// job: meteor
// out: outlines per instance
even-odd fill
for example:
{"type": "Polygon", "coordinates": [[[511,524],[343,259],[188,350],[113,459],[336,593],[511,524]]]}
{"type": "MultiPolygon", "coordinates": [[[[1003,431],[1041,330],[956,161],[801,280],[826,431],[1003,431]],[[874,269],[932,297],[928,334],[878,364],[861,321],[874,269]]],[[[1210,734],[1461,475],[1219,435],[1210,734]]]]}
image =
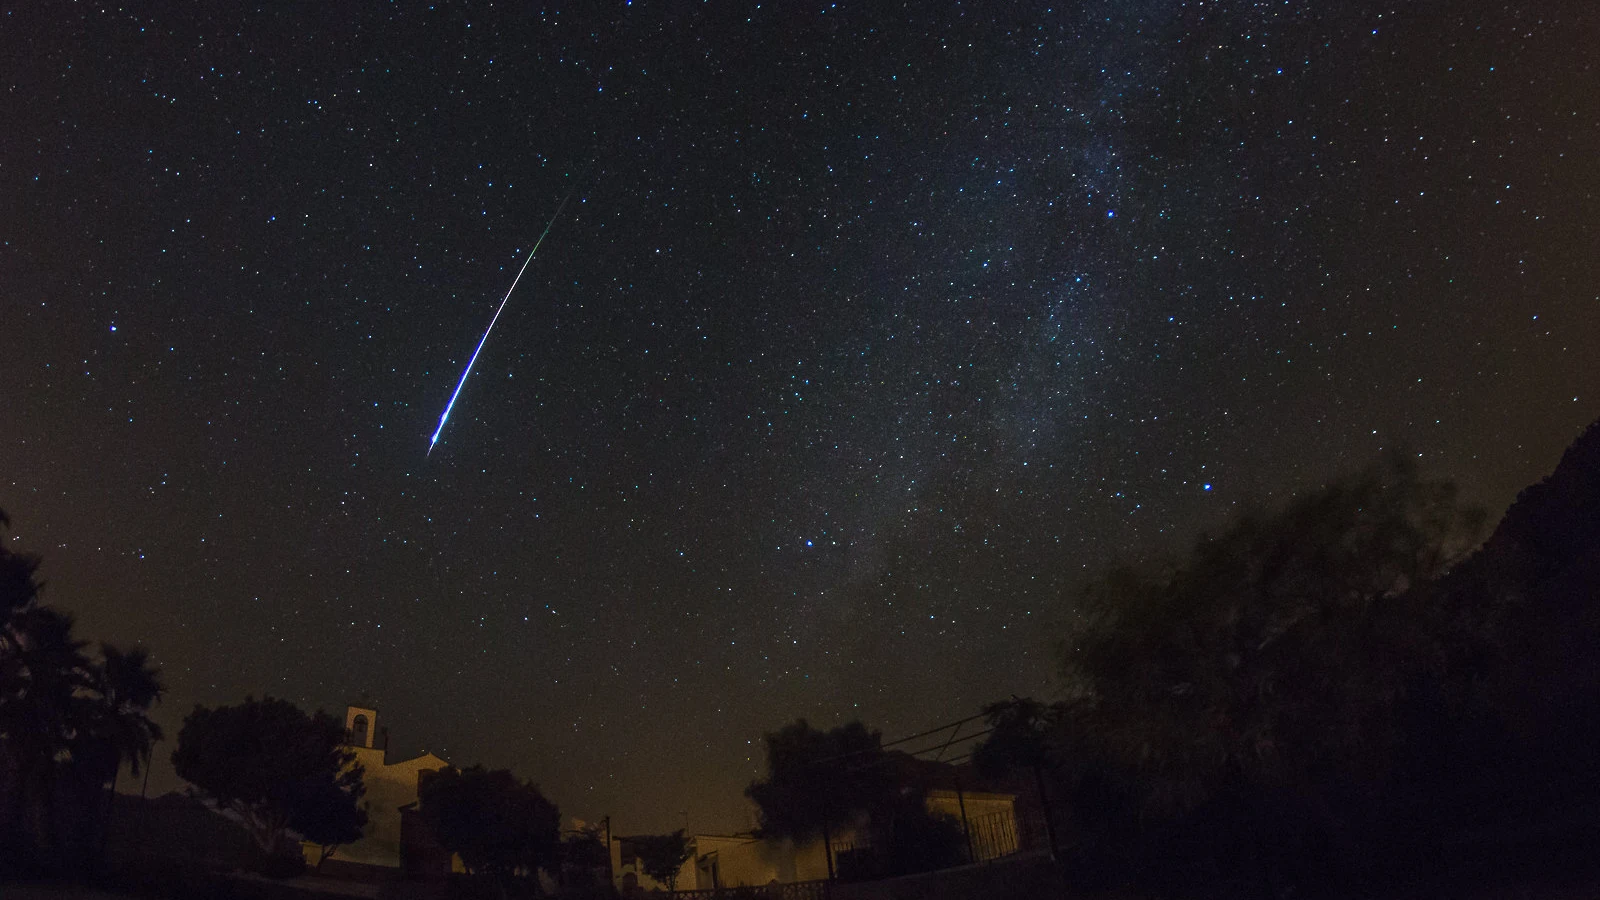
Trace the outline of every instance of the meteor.
{"type": "Polygon", "coordinates": [[[551,230],[576,188],[576,182],[561,202],[535,243],[501,302],[467,364],[456,387],[441,416],[437,427],[430,440],[426,456],[431,456],[432,451],[439,440],[454,405],[480,353],[488,339],[494,327],[521,278],[545,238],[551,230]]]}

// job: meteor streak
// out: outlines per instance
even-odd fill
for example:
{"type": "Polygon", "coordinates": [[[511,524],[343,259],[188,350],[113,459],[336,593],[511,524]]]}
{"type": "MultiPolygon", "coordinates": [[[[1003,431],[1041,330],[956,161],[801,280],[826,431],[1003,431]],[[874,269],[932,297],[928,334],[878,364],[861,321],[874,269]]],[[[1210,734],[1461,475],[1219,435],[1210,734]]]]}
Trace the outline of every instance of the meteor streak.
{"type": "Polygon", "coordinates": [[[561,202],[531,250],[501,302],[467,364],[456,387],[441,416],[437,428],[431,437],[426,456],[430,456],[441,435],[453,407],[468,377],[477,358],[522,276],[545,238],[549,233],[577,186],[576,182],[561,202]]]}

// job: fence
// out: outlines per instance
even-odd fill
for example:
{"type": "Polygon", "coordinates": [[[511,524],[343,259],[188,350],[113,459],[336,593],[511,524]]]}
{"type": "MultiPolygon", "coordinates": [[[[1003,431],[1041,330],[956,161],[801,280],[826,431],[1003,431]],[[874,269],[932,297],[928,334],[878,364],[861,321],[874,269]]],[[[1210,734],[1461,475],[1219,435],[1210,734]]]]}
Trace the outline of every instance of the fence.
{"type": "Polygon", "coordinates": [[[889,879],[851,883],[819,881],[707,890],[677,891],[670,900],[991,900],[996,897],[1058,898],[1067,895],[1059,868],[1045,855],[1023,851],[990,862],[889,879]]]}
{"type": "MultiPolygon", "coordinates": [[[[1014,855],[1025,849],[1015,812],[995,812],[971,818],[965,821],[959,859],[963,863],[985,863],[1014,855]]],[[[840,881],[860,881],[881,877],[885,861],[871,840],[858,836],[853,839],[837,840],[832,843],[832,852],[840,881]]]]}
{"type": "Polygon", "coordinates": [[[967,823],[968,845],[970,849],[969,862],[985,862],[1016,854],[1020,848],[1016,818],[1012,812],[996,812],[970,819],[967,823]]]}
{"type": "Polygon", "coordinates": [[[761,886],[747,886],[712,889],[678,891],[671,895],[674,900],[831,900],[833,885],[826,881],[808,881],[791,883],[777,883],[761,886]]]}

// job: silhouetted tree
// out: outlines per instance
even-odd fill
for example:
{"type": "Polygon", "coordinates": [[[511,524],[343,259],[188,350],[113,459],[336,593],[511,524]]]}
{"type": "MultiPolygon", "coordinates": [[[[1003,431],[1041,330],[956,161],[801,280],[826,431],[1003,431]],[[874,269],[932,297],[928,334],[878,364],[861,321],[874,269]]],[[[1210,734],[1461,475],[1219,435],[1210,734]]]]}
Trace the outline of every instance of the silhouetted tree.
{"type": "Polygon", "coordinates": [[[140,648],[123,651],[107,643],[100,643],[100,661],[89,670],[90,687],[93,693],[87,712],[89,722],[78,738],[74,755],[83,757],[85,776],[96,788],[104,790],[101,845],[103,849],[114,801],[117,777],[123,764],[135,778],[149,762],[154,743],[163,739],[162,730],[147,714],[164,692],[159,670],[150,664],[148,652],[140,648]]]}
{"type": "Polygon", "coordinates": [[[348,833],[349,814],[344,808],[355,810],[364,790],[361,767],[354,764],[355,755],[345,748],[343,724],[320,710],[310,716],[287,701],[266,696],[260,701],[248,697],[243,704],[212,709],[197,705],[184,721],[172,759],[177,774],[196,787],[219,807],[237,813],[251,837],[268,856],[287,855],[286,832],[348,833]]]}
{"type": "Polygon", "coordinates": [[[1483,516],[1458,505],[1453,485],[1420,480],[1414,468],[1397,459],[1309,495],[1275,516],[1242,520],[1215,539],[1203,540],[1187,563],[1158,580],[1130,570],[1117,571],[1086,590],[1065,644],[1064,674],[1074,715],[1116,758],[1135,764],[1160,785],[1151,800],[1181,806],[1194,802],[1215,778],[1277,779],[1325,767],[1356,775],[1381,765],[1395,737],[1393,714],[1399,668],[1429,651],[1400,620],[1425,616],[1408,589],[1436,577],[1476,543],[1483,516]]]}
{"type": "Polygon", "coordinates": [[[870,731],[858,720],[824,732],[813,728],[802,718],[766,736],[767,777],[746,788],[746,794],[757,806],[761,835],[799,840],[823,838],[830,879],[835,876],[831,835],[841,828],[861,823],[872,809],[884,806],[894,789],[888,771],[882,764],[881,733],[870,731]]]}
{"type": "Polygon", "coordinates": [[[361,840],[368,817],[366,806],[360,802],[365,793],[365,783],[359,780],[352,786],[341,785],[335,781],[317,775],[296,788],[292,803],[294,811],[291,827],[307,841],[319,846],[318,868],[334,854],[339,846],[361,840]]]}
{"type": "MultiPolygon", "coordinates": [[[[1242,889],[1277,890],[1284,875],[1277,861],[1297,867],[1313,857],[1347,871],[1357,868],[1353,822],[1371,814],[1374,787],[1386,781],[1407,735],[1407,689],[1440,658],[1436,608],[1420,589],[1465,555],[1479,537],[1482,515],[1459,504],[1453,485],[1421,479],[1412,465],[1397,457],[1307,495],[1271,516],[1243,518],[1216,538],[1202,539],[1186,562],[1161,575],[1120,568],[1091,584],[1078,601],[1064,644],[1065,702],[1052,708],[1032,706],[992,716],[997,728],[978,760],[1026,767],[1067,761],[1066,779],[1094,796],[1079,809],[1110,811],[1098,828],[1128,827],[1148,836],[1183,822],[1181,846],[1200,854],[1225,877],[1252,881],[1242,889]]],[[[1161,857],[1165,865],[1182,856],[1169,842],[1161,857]]]]}
{"type": "Polygon", "coordinates": [[[1062,762],[1054,735],[1061,726],[1066,711],[1059,705],[1047,705],[1034,698],[1015,698],[990,704],[982,710],[992,732],[973,752],[973,764],[982,775],[996,776],[1019,771],[1031,774],[1044,820],[1049,851],[1054,855],[1059,849],[1056,827],[1055,799],[1047,787],[1062,762]]]}
{"type": "MultiPolygon", "coordinates": [[[[36,575],[40,560],[36,555],[14,552],[0,540],[0,839],[9,851],[0,855],[21,860],[24,853],[38,851],[38,820],[42,815],[40,781],[70,736],[66,708],[78,687],[74,675],[85,662],[76,643],[70,640],[71,620],[39,604],[41,585],[36,575]]],[[[0,510],[0,526],[9,527],[9,518],[0,510]]]]}
{"type": "MultiPolygon", "coordinates": [[[[1414,735],[1395,781],[1404,788],[1391,813],[1406,829],[1429,834],[1457,834],[1466,829],[1540,833],[1542,845],[1557,846],[1576,833],[1598,833],[1600,822],[1600,767],[1594,766],[1594,748],[1600,745],[1600,422],[1596,422],[1569,447],[1550,476],[1522,491],[1480,550],[1423,593],[1436,613],[1438,660],[1407,709],[1414,735]]],[[[1480,841],[1473,858],[1482,867],[1508,864],[1505,856],[1495,862],[1480,841]]],[[[1507,857],[1527,857],[1525,850],[1511,850],[1507,857]]],[[[1591,841],[1585,855],[1600,859],[1591,841]]]]}
{"type": "MultiPolygon", "coordinates": [[[[92,851],[102,850],[111,793],[120,763],[128,762],[136,772],[148,759],[152,743],[161,739],[160,729],[145,715],[161,694],[159,675],[144,650],[121,651],[103,643],[98,662],[84,654],[85,643],[73,636],[73,617],[40,603],[42,586],[37,577],[39,557],[14,552],[0,542],[0,847],[8,847],[43,867],[84,868],[92,851]]],[[[0,511],[0,527],[10,522],[0,511]]]]}
{"type": "Polygon", "coordinates": [[[458,855],[469,872],[497,878],[502,884],[512,875],[535,876],[539,869],[554,869],[559,863],[559,809],[531,783],[519,779],[508,770],[485,770],[481,765],[463,769],[452,767],[422,774],[419,786],[419,813],[443,848],[458,855]]]}
{"type": "Polygon", "coordinates": [[[888,877],[930,871],[961,864],[965,859],[965,837],[960,820],[928,809],[925,789],[910,783],[900,783],[880,799],[869,812],[863,831],[871,843],[864,850],[870,861],[861,877],[888,877]]]}
{"type": "Polygon", "coordinates": [[[0,702],[0,729],[5,745],[5,767],[11,774],[9,811],[12,817],[12,843],[25,848],[32,859],[50,868],[62,863],[55,854],[58,835],[55,796],[71,758],[69,751],[86,717],[89,661],[81,651],[85,643],[72,637],[73,617],[37,604],[12,617],[12,650],[3,662],[5,699],[0,702]]]}
{"type": "Polygon", "coordinates": [[[562,883],[570,887],[591,886],[605,882],[603,872],[608,869],[610,861],[609,850],[605,843],[603,828],[597,825],[588,825],[568,834],[562,841],[560,848],[562,883]]]}
{"type": "Polygon", "coordinates": [[[683,864],[693,857],[694,849],[685,831],[680,829],[669,834],[632,837],[628,839],[633,846],[643,871],[657,882],[666,884],[669,891],[676,891],[676,882],[683,864]]]}

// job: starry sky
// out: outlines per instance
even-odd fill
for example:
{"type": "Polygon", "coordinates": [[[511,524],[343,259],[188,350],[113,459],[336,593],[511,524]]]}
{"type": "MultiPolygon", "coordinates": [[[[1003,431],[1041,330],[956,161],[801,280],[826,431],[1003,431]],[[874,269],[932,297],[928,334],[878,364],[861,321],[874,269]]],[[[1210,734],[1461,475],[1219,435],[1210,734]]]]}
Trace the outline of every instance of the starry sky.
{"type": "MultiPolygon", "coordinates": [[[[1498,514],[1600,411],[1600,23],[1587,2],[1424,2],[696,3],[581,3],[264,5],[16,4],[0,13],[0,505],[13,516],[12,547],[44,554],[48,601],[77,612],[83,636],[151,647],[171,689],[158,717],[172,732],[188,708],[267,693],[334,711],[363,694],[377,704],[395,750],[509,767],[539,783],[571,816],[614,815],[618,831],[739,829],[751,824],[739,791],[761,771],[760,735],[799,715],[826,726],[857,716],[893,737],[973,713],[986,700],[1051,691],[1055,642],[1074,588],[1109,564],[1176,554],[1200,533],[1400,448],[1498,514]],[[521,260],[568,191],[573,195],[497,324],[431,457],[427,439],[521,260]]],[[[161,747],[151,791],[178,786],[161,747]]]]}

